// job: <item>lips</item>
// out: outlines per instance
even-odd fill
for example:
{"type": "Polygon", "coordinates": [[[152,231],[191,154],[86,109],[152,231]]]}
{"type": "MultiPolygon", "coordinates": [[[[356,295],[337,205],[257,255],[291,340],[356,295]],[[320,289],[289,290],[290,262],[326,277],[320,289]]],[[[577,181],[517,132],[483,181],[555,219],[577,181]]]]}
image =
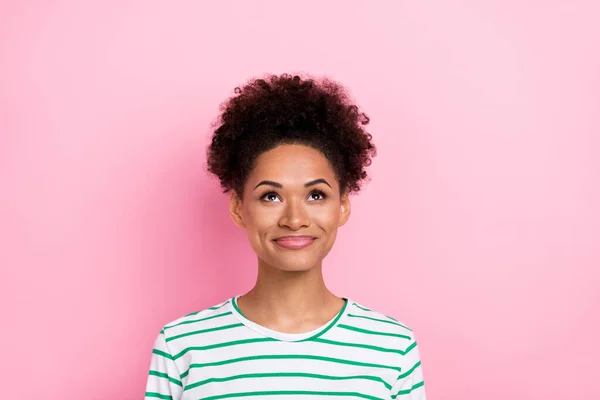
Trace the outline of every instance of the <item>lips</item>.
{"type": "Polygon", "coordinates": [[[301,249],[311,245],[315,240],[316,238],[309,236],[286,236],[273,240],[279,246],[288,249],[301,249]]]}

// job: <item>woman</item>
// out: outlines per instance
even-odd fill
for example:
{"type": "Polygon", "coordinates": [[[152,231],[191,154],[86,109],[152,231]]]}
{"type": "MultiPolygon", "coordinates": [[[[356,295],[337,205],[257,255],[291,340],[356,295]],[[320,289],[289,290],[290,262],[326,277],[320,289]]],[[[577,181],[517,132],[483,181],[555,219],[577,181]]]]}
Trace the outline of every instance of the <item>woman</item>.
{"type": "Polygon", "coordinates": [[[225,192],[231,192],[229,212],[234,224],[245,229],[258,261],[258,276],[253,289],[213,307],[187,315],[165,325],[155,341],[145,399],[195,399],[260,398],[304,399],[330,397],[415,400],[426,399],[418,348],[412,330],[393,319],[329,291],[323,281],[322,262],[334,244],[337,231],[350,217],[350,194],[359,190],[375,151],[370,135],[362,127],[370,121],[349,100],[342,87],[332,81],[307,79],[284,74],[251,81],[224,104],[207,155],[209,171],[218,177],[225,192]]]}

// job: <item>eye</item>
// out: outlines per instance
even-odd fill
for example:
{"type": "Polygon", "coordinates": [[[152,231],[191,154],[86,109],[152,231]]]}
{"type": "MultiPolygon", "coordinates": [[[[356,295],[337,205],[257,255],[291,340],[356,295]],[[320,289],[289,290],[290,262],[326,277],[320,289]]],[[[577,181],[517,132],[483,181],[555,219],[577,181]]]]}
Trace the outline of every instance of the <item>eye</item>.
{"type": "Polygon", "coordinates": [[[309,196],[309,199],[314,201],[319,200],[323,200],[328,197],[327,196],[323,191],[317,190],[315,190],[311,192],[309,196]]]}
{"type": "Polygon", "coordinates": [[[261,199],[266,201],[269,202],[276,202],[277,200],[281,201],[280,200],[275,192],[267,192],[261,196],[261,199]]]}

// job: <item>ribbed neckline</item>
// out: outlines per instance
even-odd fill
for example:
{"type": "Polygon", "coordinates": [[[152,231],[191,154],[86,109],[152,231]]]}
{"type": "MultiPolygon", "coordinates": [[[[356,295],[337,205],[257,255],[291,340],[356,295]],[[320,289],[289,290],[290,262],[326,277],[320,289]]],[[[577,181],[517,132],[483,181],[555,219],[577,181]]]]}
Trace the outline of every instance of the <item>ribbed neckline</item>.
{"type": "Polygon", "coordinates": [[[229,309],[238,320],[247,327],[263,335],[280,341],[295,342],[312,340],[320,336],[338,324],[346,316],[350,300],[344,297],[345,303],[341,310],[329,321],[317,329],[308,332],[300,333],[286,333],[273,330],[258,324],[246,318],[238,307],[237,300],[241,295],[234,296],[229,303],[229,309]]]}

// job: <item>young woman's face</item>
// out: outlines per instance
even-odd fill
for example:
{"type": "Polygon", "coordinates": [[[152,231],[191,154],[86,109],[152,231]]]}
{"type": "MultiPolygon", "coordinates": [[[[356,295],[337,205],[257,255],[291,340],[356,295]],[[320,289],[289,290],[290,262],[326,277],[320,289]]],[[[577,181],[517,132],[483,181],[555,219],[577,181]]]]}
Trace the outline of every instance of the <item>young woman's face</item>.
{"type": "Polygon", "coordinates": [[[250,243],[262,264],[274,268],[287,271],[304,271],[321,266],[322,261],[334,244],[338,227],[343,225],[348,219],[350,214],[350,205],[347,194],[340,196],[339,184],[329,163],[322,153],[310,147],[299,145],[281,145],[260,155],[257,160],[254,168],[246,182],[242,201],[233,191],[230,203],[230,215],[237,225],[246,229],[250,243]]]}

